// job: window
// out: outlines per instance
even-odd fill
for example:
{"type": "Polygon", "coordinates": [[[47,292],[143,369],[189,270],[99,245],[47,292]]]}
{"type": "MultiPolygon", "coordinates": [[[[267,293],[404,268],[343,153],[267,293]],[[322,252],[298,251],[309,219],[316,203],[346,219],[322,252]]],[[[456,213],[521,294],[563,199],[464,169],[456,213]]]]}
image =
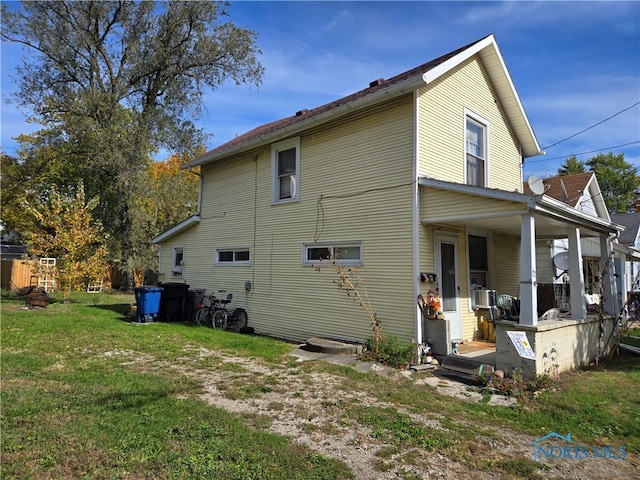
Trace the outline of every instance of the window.
{"type": "Polygon", "coordinates": [[[183,274],[184,252],[184,247],[180,246],[176,246],[178,247],[173,247],[173,257],[172,268],[171,272],[173,277],[181,277],[183,274]]]}
{"type": "Polygon", "coordinates": [[[487,175],[487,122],[480,121],[478,118],[473,118],[469,115],[466,116],[465,140],[466,162],[466,184],[484,187],[488,186],[486,181],[487,175]]]}
{"type": "Polygon", "coordinates": [[[216,249],[216,264],[225,265],[250,265],[250,249],[247,247],[241,247],[235,248],[216,249]]]}
{"type": "Polygon", "coordinates": [[[358,265],[362,265],[362,242],[337,242],[333,243],[316,243],[304,245],[304,255],[303,264],[317,264],[323,261],[331,261],[335,259],[338,264],[358,265]]]}
{"type": "Polygon", "coordinates": [[[272,192],[272,201],[276,203],[299,200],[300,154],[300,142],[299,138],[289,140],[277,143],[272,146],[272,175],[273,179],[272,192]]]}
{"type": "Polygon", "coordinates": [[[472,286],[488,287],[488,273],[489,267],[487,245],[487,238],[482,236],[469,235],[468,238],[469,260],[470,278],[472,286]]]}

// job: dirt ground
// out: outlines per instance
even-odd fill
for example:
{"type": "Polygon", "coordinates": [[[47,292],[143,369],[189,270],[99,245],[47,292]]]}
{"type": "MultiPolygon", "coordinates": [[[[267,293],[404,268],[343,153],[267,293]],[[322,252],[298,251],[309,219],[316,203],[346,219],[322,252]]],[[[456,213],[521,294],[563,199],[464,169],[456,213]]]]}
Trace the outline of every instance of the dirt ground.
{"type": "MultiPolygon", "coordinates": [[[[201,381],[204,389],[202,401],[227,411],[249,416],[267,416],[271,421],[268,430],[274,433],[289,436],[320,454],[341,460],[350,466],[357,480],[415,479],[488,480],[520,478],[515,475],[498,471],[485,472],[471,467],[464,459],[420,449],[388,455],[382,461],[380,453],[385,446],[383,440],[373,438],[368,428],[355,422],[345,423],[340,406],[356,400],[364,406],[394,407],[398,405],[386,404],[361,392],[350,392],[337,387],[342,380],[327,373],[290,374],[293,367],[270,367],[246,358],[226,355],[200,348],[197,353],[202,357],[216,356],[223,364],[231,363],[235,368],[221,368],[216,371],[185,369],[177,365],[171,366],[201,381]],[[229,389],[242,384],[249,385],[256,376],[273,378],[273,387],[250,398],[230,398],[229,389]]],[[[597,480],[616,479],[640,479],[640,458],[636,455],[629,455],[623,460],[590,458],[570,459],[546,459],[541,461],[549,468],[539,470],[529,478],[597,480]]],[[[485,437],[479,437],[468,445],[481,455],[491,452],[495,461],[524,459],[533,460],[533,437],[510,430],[501,429],[485,437]]],[[[453,401],[473,401],[477,398],[464,392],[464,387],[453,387],[445,382],[438,392],[451,395],[453,401]]],[[[429,428],[441,428],[431,411],[428,415],[399,410],[429,428]]],[[[374,373],[389,375],[378,367],[355,362],[355,355],[352,364],[361,371],[369,369],[374,373]]],[[[311,358],[296,349],[292,353],[299,363],[311,358]]],[[[407,372],[396,372],[390,375],[412,376],[407,372]]],[[[417,382],[425,382],[422,376],[417,382]]]]}

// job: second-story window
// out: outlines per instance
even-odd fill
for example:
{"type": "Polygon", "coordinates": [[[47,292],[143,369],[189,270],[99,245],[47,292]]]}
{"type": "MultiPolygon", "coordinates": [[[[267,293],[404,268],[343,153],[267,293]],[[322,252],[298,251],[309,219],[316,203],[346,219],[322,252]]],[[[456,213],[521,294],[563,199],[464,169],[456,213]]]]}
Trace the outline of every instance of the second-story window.
{"type": "Polygon", "coordinates": [[[466,158],[466,184],[484,187],[487,186],[487,125],[477,119],[467,115],[466,118],[465,144],[466,158]]]}
{"type": "Polygon", "coordinates": [[[299,196],[300,160],[300,142],[298,138],[288,140],[272,145],[272,175],[273,179],[272,192],[273,190],[272,201],[275,203],[298,200],[299,196]]]}

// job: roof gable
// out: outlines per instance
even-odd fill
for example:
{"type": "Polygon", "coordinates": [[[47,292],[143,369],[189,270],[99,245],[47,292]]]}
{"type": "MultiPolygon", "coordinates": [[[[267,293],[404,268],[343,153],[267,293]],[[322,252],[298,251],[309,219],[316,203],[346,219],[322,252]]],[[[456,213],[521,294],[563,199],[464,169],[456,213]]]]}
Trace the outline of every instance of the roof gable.
{"type": "MultiPolygon", "coordinates": [[[[576,209],[599,217],[609,221],[611,220],[604,202],[602,194],[594,172],[586,172],[578,174],[551,177],[543,180],[545,187],[544,195],[551,197],[564,203],[576,209]]],[[[533,193],[527,181],[523,186],[524,193],[529,194],[533,193]]]]}
{"type": "Polygon", "coordinates": [[[479,54],[482,60],[487,66],[491,79],[495,83],[496,91],[522,146],[524,157],[540,154],[540,149],[500,53],[493,35],[488,36],[391,78],[375,80],[366,88],[347,96],[315,108],[300,110],[294,115],[259,126],[213,149],[183,166],[185,168],[206,164],[239,152],[295,135],[312,125],[314,126],[362,108],[386,101],[395,96],[403,95],[428,84],[474,55],[479,54]]]}
{"type": "Polygon", "coordinates": [[[625,227],[625,230],[620,235],[618,239],[619,243],[635,248],[640,247],[640,213],[623,213],[619,214],[611,214],[612,221],[625,227]]]}

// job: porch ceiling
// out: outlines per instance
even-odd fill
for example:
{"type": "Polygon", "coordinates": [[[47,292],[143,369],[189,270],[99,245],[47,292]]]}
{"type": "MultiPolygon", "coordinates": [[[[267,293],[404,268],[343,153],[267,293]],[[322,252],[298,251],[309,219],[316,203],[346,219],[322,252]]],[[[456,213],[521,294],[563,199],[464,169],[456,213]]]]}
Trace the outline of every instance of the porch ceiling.
{"type": "Polygon", "coordinates": [[[544,239],[564,238],[573,228],[578,228],[581,237],[590,237],[617,233],[622,227],[613,224],[606,219],[590,216],[566,204],[545,195],[531,195],[454,183],[423,177],[419,181],[421,186],[422,224],[452,224],[487,230],[516,237],[521,237],[522,215],[533,215],[535,220],[535,238],[544,239]]]}
{"type": "MultiPolygon", "coordinates": [[[[450,224],[454,223],[481,230],[487,230],[497,233],[520,238],[521,234],[521,214],[503,215],[498,214],[495,216],[488,216],[480,218],[455,216],[455,218],[438,218],[436,222],[432,222],[427,219],[422,223],[446,223],[450,224]]],[[[534,213],[536,234],[536,238],[541,239],[550,239],[563,238],[567,236],[568,228],[577,226],[555,218],[548,217],[544,215],[534,213]]],[[[581,237],[598,236],[599,232],[578,225],[581,237]]]]}

